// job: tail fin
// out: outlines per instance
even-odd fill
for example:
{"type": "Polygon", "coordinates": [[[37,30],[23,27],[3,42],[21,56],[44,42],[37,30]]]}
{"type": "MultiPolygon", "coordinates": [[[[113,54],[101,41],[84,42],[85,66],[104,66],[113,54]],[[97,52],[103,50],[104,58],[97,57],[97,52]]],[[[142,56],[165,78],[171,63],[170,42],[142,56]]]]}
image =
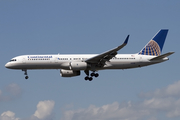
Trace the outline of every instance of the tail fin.
{"type": "Polygon", "coordinates": [[[138,53],[142,55],[146,55],[159,56],[161,54],[165,40],[168,32],[168,29],[162,29],[151,39],[153,40],[150,40],[146,46],[138,53]]]}

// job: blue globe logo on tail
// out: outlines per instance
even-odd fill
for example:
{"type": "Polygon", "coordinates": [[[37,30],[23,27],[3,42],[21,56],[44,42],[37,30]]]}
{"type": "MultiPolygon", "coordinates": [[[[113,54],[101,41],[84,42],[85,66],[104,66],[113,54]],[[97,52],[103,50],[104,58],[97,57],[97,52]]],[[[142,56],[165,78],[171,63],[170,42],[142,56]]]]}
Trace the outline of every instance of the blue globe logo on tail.
{"type": "Polygon", "coordinates": [[[167,35],[168,31],[167,29],[161,29],[153,38],[153,39],[149,41],[147,45],[139,52],[139,54],[144,55],[159,56],[161,54],[164,43],[167,35]]]}
{"type": "Polygon", "coordinates": [[[141,50],[139,54],[143,55],[147,55],[158,56],[162,53],[161,52],[159,45],[157,44],[158,43],[153,40],[149,40],[151,41],[147,44],[143,50],[141,50]]]}

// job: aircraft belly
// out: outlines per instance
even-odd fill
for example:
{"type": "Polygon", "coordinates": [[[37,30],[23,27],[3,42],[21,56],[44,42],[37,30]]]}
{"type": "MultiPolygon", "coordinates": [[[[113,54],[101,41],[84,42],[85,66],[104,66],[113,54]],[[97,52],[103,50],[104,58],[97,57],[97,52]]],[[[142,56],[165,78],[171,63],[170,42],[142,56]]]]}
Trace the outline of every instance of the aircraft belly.
{"type": "Polygon", "coordinates": [[[147,62],[133,61],[126,61],[116,62],[112,61],[114,62],[106,62],[106,65],[101,69],[127,69],[141,67],[150,65],[155,64],[160,62],[153,62],[145,61],[147,62]]]}
{"type": "Polygon", "coordinates": [[[26,64],[19,63],[21,64],[17,64],[13,66],[13,69],[60,69],[60,64],[55,63],[57,64],[53,63],[24,63],[26,64]]]}
{"type": "Polygon", "coordinates": [[[105,66],[104,65],[104,69],[125,69],[138,67],[138,64],[135,62],[127,62],[123,61],[125,62],[107,62],[105,66]]]}

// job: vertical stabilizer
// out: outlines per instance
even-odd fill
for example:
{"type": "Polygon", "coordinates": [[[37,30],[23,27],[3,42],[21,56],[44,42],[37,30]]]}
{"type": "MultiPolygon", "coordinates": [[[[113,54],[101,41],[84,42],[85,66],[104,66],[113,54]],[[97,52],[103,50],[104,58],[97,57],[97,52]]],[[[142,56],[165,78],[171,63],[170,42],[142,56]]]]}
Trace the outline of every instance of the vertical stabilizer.
{"type": "Polygon", "coordinates": [[[151,39],[153,40],[150,40],[146,46],[138,53],[142,55],[146,55],[159,56],[161,54],[165,40],[168,32],[168,29],[162,29],[151,39]]]}

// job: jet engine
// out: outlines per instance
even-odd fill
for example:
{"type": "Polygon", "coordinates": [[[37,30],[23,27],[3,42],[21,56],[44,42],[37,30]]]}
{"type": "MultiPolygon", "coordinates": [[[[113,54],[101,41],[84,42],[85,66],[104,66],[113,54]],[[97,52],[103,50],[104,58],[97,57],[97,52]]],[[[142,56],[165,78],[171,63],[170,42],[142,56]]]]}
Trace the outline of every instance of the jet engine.
{"type": "Polygon", "coordinates": [[[83,70],[87,69],[88,65],[86,62],[72,62],[68,65],[71,65],[69,66],[71,70],[83,70]]]}
{"type": "Polygon", "coordinates": [[[61,63],[61,68],[64,69],[69,70],[67,69],[71,70],[76,71],[82,70],[85,70],[89,67],[91,66],[85,62],[68,62],[70,63],[67,62],[62,64],[61,63]]]}
{"type": "Polygon", "coordinates": [[[76,71],[72,70],[67,70],[61,69],[60,71],[60,75],[63,77],[68,77],[79,76],[80,74],[80,70],[76,71]]]}

